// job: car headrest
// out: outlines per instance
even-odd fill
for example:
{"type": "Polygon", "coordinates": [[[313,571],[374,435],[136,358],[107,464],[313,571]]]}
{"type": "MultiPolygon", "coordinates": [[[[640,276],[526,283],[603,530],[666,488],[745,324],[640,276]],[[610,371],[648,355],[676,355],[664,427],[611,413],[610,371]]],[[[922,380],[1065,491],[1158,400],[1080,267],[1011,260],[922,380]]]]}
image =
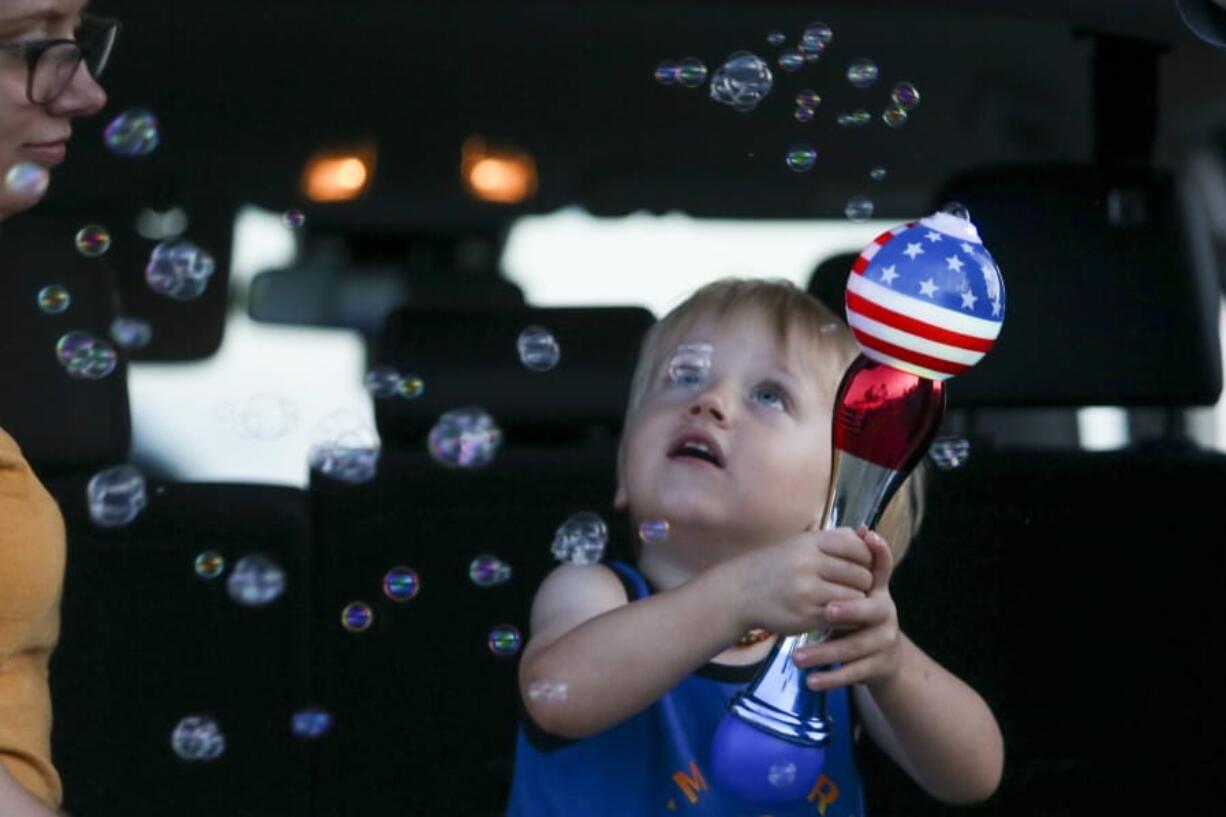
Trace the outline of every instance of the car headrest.
{"type": "MultiPolygon", "coordinates": [[[[948,381],[950,408],[1062,408],[1095,405],[1158,407],[1215,404],[1223,386],[1218,321],[1219,294],[1213,269],[1198,267],[1182,222],[1171,176],[1150,168],[1065,165],[990,167],[955,178],[940,191],[931,210],[953,201],[965,205],[1003,274],[1009,304],[1002,332],[990,352],[972,370],[948,381]]],[[[834,256],[815,269],[807,289],[841,314],[846,278],[855,256],[834,256]]]]}
{"type": "Polygon", "coordinates": [[[488,411],[503,432],[506,443],[522,442],[560,444],[594,435],[616,435],[620,431],[628,397],[630,381],[643,335],[654,321],[651,311],[641,307],[473,309],[438,309],[403,307],[391,312],[375,344],[370,366],[391,366],[403,375],[414,375],[422,379],[425,389],[417,399],[387,398],[375,400],[376,424],[385,447],[419,446],[443,412],[474,405],[488,411]],[[522,332],[533,325],[549,330],[561,352],[556,366],[546,371],[531,370],[520,360],[518,340],[522,332]]]}
{"type": "Polygon", "coordinates": [[[27,460],[42,476],[93,469],[128,459],[131,431],[124,352],[111,341],[109,330],[115,315],[113,278],[108,257],[88,258],[75,251],[74,234],[81,225],[27,215],[5,222],[0,242],[0,425],[19,443],[27,460]],[[115,370],[101,379],[74,379],[60,363],[56,353],[57,340],[70,331],[82,331],[111,344],[119,355],[115,370]],[[39,306],[39,292],[54,283],[64,287],[71,297],[68,308],[57,314],[46,314],[39,306]]]}

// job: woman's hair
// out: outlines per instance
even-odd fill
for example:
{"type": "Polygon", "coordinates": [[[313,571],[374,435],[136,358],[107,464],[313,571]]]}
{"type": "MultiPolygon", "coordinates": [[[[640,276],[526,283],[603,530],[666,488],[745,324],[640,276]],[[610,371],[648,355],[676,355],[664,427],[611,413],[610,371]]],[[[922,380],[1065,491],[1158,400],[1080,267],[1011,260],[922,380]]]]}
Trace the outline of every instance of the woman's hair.
{"type": "MultiPolygon", "coordinates": [[[[815,374],[822,382],[818,384],[820,393],[834,396],[844,373],[859,352],[859,347],[844,322],[821,301],[784,279],[748,279],[726,278],[704,285],[652,326],[645,335],[632,381],[626,417],[627,423],[638,408],[646,392],[686,334],[704,317],[722,321],[749,315],[759,316],[774,326],[780,346],[786,348],[797,342],[811,344],[822,353],[815,356],[815,374]]],[[[924,473],[919,467],[901,486],[875,528],[892,546],[896,562],[902,558],[922,519],[924,503],[924,473]]]]}

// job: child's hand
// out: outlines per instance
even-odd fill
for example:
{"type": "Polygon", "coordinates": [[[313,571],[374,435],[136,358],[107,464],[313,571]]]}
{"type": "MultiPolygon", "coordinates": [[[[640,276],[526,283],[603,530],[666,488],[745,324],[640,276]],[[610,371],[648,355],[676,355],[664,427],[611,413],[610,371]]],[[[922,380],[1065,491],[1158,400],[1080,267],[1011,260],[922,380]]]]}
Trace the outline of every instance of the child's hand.
{"type": "Polygon", "coordinates": [[[784,635],[814,630],[827,625],[821,613],[829,602],[863,600],[873,584],[872,553],[865,541],[848,527],[833,530],[808,531],[772,546],[749,552],[727,563],[745,629],[760,626],[784,635]]]}
{"type": "Polygon", "coordinates": [[[880,535],[861,526],[859,534],[871,551],[873,559],[873,582],[866,599],[839,601],[826,605],[825,617],[835,629],[849,628],[856,631],[843,637],[805,646],[794,653],[793,660],[798,667],[807,668],[841,663],[841,667],[827,671],[809,673],[806,680],[810,688],[823,690],[888,679],[897,672],[900,662],[900,633],[895,605],[889,592],[888,584],[893,568],[893,555],[889,546],[880,535]]]}

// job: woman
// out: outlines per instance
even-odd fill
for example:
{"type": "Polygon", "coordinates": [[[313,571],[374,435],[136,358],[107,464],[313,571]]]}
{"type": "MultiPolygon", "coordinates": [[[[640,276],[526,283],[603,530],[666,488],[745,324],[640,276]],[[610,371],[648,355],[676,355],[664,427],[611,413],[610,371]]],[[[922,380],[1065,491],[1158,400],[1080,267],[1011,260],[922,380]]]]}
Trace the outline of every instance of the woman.
{"type": "MultiPolygon", "coordinates": [[[[50,757],[51,706],[47,664],[59,634],[59,605],[66,549],[64,527],[58,508],[26,463],[15,441],[0,428],[0,815],[7,817],[49,817],[61,803],[62,785],[50,757]]],[[[85,0],[0,0],[0,221],[37,203],[45,190],[14,189],[4,181],[11,167],[27,163],[49,170],[64,161],[73,118],[95,114],[107,100],[96,80],[109,56],[118,25],[83,14],[85,0]]]]}

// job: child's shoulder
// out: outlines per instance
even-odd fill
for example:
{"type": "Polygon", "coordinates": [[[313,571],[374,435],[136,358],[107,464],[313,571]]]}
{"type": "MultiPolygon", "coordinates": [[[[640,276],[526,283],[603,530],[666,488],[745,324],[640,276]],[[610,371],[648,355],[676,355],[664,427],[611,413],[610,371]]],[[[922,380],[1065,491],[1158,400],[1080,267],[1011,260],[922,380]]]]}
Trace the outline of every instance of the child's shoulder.
{"type": "Polygon", "coordinates": [[[626,590],[614,569],[604,564],[582,565],[564,564],[550,572],[537,591],[533,604],[531,617],[533,637],[539,640],[549,640],[596,616],[629,603],[626,590]]]}

